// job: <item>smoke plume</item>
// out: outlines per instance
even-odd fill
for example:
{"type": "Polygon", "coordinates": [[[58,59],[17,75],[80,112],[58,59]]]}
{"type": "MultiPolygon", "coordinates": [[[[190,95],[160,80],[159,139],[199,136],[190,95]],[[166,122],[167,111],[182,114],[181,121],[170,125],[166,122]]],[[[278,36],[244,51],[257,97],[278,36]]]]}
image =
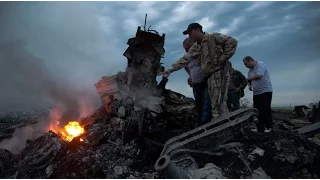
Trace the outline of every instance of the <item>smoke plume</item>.
{"type": "MultiPolygon", "coordinates": [[[[0,80],[1,84],[0,93],[0,112],[18,111],[43,108],[58,108],[62,113],[60,125],[62,126],[71,120],[76,120],[80,117],[85,117],[95,108],[100,105],[100,99],[95,89],[94,85],[102,76],[115,74],[116,72],[121,70],[122,62],[116,59],[123,58],[121,49],[116,48],[107,42],[105,35],[100,27],[97,7],[85,2],[0,2],[0,80]],[[114,66],[106,66],[109,57],[112,61],[117,60],[114,66]]],[[[19,129],[15,133],[11,143],[7,140],[5,143],[7,148],[14,149],[19,144],[25,144],[25,137],[32,138],[47,129],[42,124],[19,129]]],[[[48,123],[48,119],[46,121],[44,124],[48,123]]],[[[0,146],[4,145],[3,141],[0,146]]]]}
{"type": "MultiPolygon", "coordinates": [[[[71,108],[70,113],[76,112],[75,102],[84,101],[78,97],[83,97],[88,101],[92,102],[95,108],[100,104],[99,96],[96,92],[94,85],[102,76],[112,75],[122,70],[126,63],[123,56],[123,50],[118,48],[115,44],[110,44],[108,38],[109,34],[104,32],[101,28],[100,16],[98,7],[92,3],[84,2],[0,2],[0,70],[1,76],[0,103],[0,111],[3,112],[46,107],[51,107],[60,103],[63,108],[71,108]]],[[[80,112],[76,114],[65,114],[67,119],[78,115],[80,112]]]]}

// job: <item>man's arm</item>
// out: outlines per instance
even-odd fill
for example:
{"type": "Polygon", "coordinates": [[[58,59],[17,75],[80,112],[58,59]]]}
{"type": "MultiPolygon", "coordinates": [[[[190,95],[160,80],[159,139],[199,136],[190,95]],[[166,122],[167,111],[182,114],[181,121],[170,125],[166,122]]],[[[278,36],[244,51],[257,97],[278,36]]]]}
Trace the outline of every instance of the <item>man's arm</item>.
{"type": "MultiPolygon", "coordinates": [[[[252,80],[248,80],[247,78],[248,86],[249,90],[252,91],[252,80]]],[[[250,74],[250,70],[248,73],[248,77],[250,74]]]]}
{"type": "Polygon", "coordinates": [[[240,79],[242,83],[240,84],[240,88],[244,89],[247,85],[248,83],[248,82],[245,76],[239,71],[238,71],[240,78],[240,79]]]}
{"type": "Polygon", "coordinates": [[[200,50],[200,46],[196,43],[194,43],[187,53],[176,62],[177,63],[172,64],[172,67],[168,69],[170,72],[170,73],[178,70],[187,66],[187,63],[188,65],[192,57],[193,58],[198,58],[201,52],[200,50]]]}
{"type": "Polygon", "coordinates": [[[259,64],[259,65],[257,64],[258,67],[257,68],[256,74],[254,76],[250,76],[248,77],[248,81],[261,79],[265,73],[266,69],[266,66],[263,64],[259,64]]]}
{"type": "Polygon", "coordinates": [[[256,75],[248,77],[247,81],[248,80],[249,81],[261,79],[263,76],[264,75],[256,75]]]}
{"type": "Polygon", "coordinates": [[[237,46],[237,42],[238,43],[236,39],[230,36],[219,33],[213,33],[214,36],[217,43],[221,44],[223,49],[223,53],[220,58],[219,61],[220,64],[223,65],[235,54],[237,46]]]}
{"type": "Polygon", "coordinates": [[[238,86],[235,90],[235,92],[239,92],[240,90],[245,88],[247,86],[247,82],[248,83],[246,78],[240,71],[236,70],[235,70],[237,75],[238,75],[240,79],[240,83],[239,88],[238,86]]]}

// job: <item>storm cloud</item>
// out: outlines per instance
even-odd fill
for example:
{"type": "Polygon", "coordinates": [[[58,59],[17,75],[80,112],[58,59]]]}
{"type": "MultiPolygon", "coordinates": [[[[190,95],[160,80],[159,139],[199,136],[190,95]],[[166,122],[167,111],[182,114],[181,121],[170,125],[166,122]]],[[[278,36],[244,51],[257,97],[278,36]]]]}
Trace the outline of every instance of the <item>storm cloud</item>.
{"type": "MultiPolygon", "coordinates": [[[[84,94],[98,106],[99,98],[95,90],[94,84],[103,76],[113,75],[120,71],[124,71],[127,63],[123,53],[127,47],[126,41],[135,35],[138,26],[143,26],[145,14],[148,14],[147,27],[166,34],[165,47],[166,53],[162,61],[166,69],[183,55],[182,42],[185,37],[182,33],[190,22],[200,22],[206,32],[220,32],[228,34],[238,39],[239,44],[236,53],[231,59],[234,67],[246,75],[248,70],[242,64],[242,58],[248,55],[267,64],[274,89],[273,105],[301,104],[320,99],[320,83],[317,72],[320,66],[320,57],[318,50],[320,43],[318,32],[320,32],[320,2],[315,2],[166,2],[144,2],[0,2],[0,61],[1,81],[2,85],[0,89],[0,111],[17,108],[49,106],[55,99],[48,87],[53,87],[56,91],[80,92],[84,94]]],[[[187,83],[187,74],[183,69],[170,75],[167,88],[192,97],[192,91],[187,83]]],[[[246,98],[252,99],[252,93],[246,90],[246,98]]]]}

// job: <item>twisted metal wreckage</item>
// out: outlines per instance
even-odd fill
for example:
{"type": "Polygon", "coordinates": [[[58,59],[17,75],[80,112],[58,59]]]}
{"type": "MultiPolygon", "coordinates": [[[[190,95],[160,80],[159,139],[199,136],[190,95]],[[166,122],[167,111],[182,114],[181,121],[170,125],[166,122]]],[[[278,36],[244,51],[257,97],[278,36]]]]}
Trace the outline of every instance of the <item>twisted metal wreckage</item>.
{"type": "MultiPolygon", "coordinates": [[[[208,143],[211,148],[216,147],[226,141],[233,138],[233,134],[243,126],[256,119],[258,113],[256,109],[250,108],[234,112],[214,122],[212,122],[181,135],[173,138],[167,141],[161,154],[155,165],[155,169],[158,171],[165,171],[167,177],[180,178],[199,178],[199,175],[189,175],[188,177],[186,172],[182,174],[180,169],[178,169],[170,159],[175,159],[178,154],[184,156],[185,160],[189,159],[192,168],[196,171],[198,166],[194,160],[190,155],[186,155],[187,152],[192,153],[209,153],[212,151],[198,151],[195,149],[202,149],[199,145],[204,144],[208,149],[208,143]],[[185,149],[182,147],[195,147],[191,149],[185,149]]],[[[157,32],[154,34],[149,31],[141,31],[141,27],[138,27],[136,37],[128,40],[129,47],[124,54],[128,59],[128,66],[125,74],[119,72],[116,77],[117,82],[123,82],[120,86],[116,86],[110,98],[110,91],[99,91],[102,95],[102,101],[105,103],[110,103],[110,99],[114,99],[113,96],[119,93],[118,97],[125,93],[119,92],[123,87],[129,87],[131,93],[137,90],[142,92],[146,89],[151,89],[156,90],[154,94],[161,96],[161,93],[157,92],[160,88],[156,88],[156,76],[165,69],[161,66],[160,59],[164,54],[165,50],[163,49],[165,36],[164,34],[160,37],[157,32]],[[105,96],[109,96],[108,100],[103,99],[105,96]]],[[[138,121],[139,133],[141,136],[141,124],[144,120],[138,121]]],[[[206,167],[205,170],[203,168],[197,171],[210,171],[210,168],[206,167]]],[[[114,77],[106,77],[110,79],[114,77]]],[[[195,171],[193,174],[197,174],[195,171]]],[[[110,87],[109,85],[105,87],[110,87]]]]}
{"type": "Polygon", "coordinates": [[[174,178],[181,178],[185,179],[194,178],[198,179],[203,178],[215,178],[216,170],[217,166],[212,165],[199,169],[198,164],[190,154],[205,154],[212,155],[215,148],[234,137],[235,132],[240,131],[241,127],[249,123],[257,120],[258,111],[255,109],[250,108],[246,109],[241,109],[231,113],[213,122],[208,123],[176,137],[169,139],[164,146],[159,158],[155,164],[155,169],[158,171],[163,171],[167,177],[174,178]]]}
{"type": "MultiPolygon", "coordinates": [[[[178,136],[170,139],[166,142],[158,160],[156,162],[154,166],[157,171],[165,173],[166,177],[175,178],[205,178],[203,174],[207,174],[207,178],[215,177],[209,175],[215,173],[217,167],[213,165],[204,167],[200,169],[193,157],[189,154],[205,153],[203,154],[212,154],[212,150],[220,145],[233,138],[236,132],[240,131],[243,126],[257,120],[258,113],[257,109],[250,108],[238,110],[216,121],[202,126],[178,136]]],[[[165,35],[163,34],[161,38],[155,34],[143,31],[138,27],[136,38],[129,39],[128,43],[129,47],[124,54],[128,59],[127,78],[127,86],[132,87],[140,91],[146,88],[154,88],[156,84],[156,75],[163,70],[162,65],[160,68],[160,59],[164,54],[165,50],[163,48],[165,35]]],[[[248,164],[244,159],[241,153],[235,145],[235,147],[247,168],[252,172],[248,164]]],[[[141,134],[141,126],[142,120],[139,124],[139,134],[141,134]]],[[[133,88],[130,88],[131,92],[133,88]]]]}
{"type": "Polygon", "coordinates": [[[164,88],[169,79],[164,78],[158,85],[156,79],[158,73],[164,71],[160,61],[165,53],[164,47],[165,33],[161,37],[158,32],[146,28],[146,21],[143,30],[139,26],[135,37],[128,40],[127,44],[129,45],[124,54],[128,61],[126,71],[112,76],[103,77],[95,86],[100,96],[103,106],[90,116],[79,121],[87,132],[69,142],[64,141],[58,134],[51,131],[34,140],[28,140],[26,146],[18,155],[14,155],[6,149],[0,149],[0,171],[1,177],[10,178],[157,178],[161,177],[174,178],[268,178],[262,167],[269,173],[273,173],[273,168],[288,168],[277,174],[271,176],[277,178],[290,177],[316,177],[316,175],[307,176],[319,162],[319,148],[307,140],[303,135],[312,132],[307,128],[300,130],[300,134],[295,132],[280,131],[266,135],[249,132],[247,127],[257,121],[258,111],[253,108],[243,108],[224,116],[213,122],[197,127],[193,124],[195,117],[193,100],[173,91],[164,88]],[[267,156],[267,162],[274,158],[274,164],[255,165],[263,156],[267,156]],[[135,162],[139,162],[143,168],[138,172],[135,162]],[[219,164],[219,156],[224,160],[228,165],[219,164]],[[233,164],[238,164],[232,171],[233,164]],[[151,177],[147,172],[153,172],[151,177]],[[79,141],[83,138],[84,142],[79,141]],[[256,158],[255,154],[259,154],[256,158]]]}

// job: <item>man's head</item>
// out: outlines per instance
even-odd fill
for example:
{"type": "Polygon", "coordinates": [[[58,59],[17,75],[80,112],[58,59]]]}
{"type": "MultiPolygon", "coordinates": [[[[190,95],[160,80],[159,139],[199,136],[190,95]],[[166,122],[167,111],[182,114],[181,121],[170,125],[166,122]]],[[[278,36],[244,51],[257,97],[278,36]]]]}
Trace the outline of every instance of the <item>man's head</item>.
{"type": "Polygon", "coordinates": [[[194,43],[189,37],[187,38],[183,41],[183,48],[184,48],[186,52],[188,52],[190,48],[191,48],[194,43]]]}
{"type": "Polygon", "coordinates": [[[255,65],[255,62],[253,58],[249,56],[246,56],[243,60],[244,65],[248,68],[252,69],[255,65]]]}
{"type": "Polygon", "coordinates": [[[183,31],[183,34],[186,35],[188,34],[192,41],[197,42],[198,42],[202,41],[203,35],[204,34],[202,28],[202,26],[200,24],[196,23],[192,23],[188,26],[187,30],[183,31]]]}

